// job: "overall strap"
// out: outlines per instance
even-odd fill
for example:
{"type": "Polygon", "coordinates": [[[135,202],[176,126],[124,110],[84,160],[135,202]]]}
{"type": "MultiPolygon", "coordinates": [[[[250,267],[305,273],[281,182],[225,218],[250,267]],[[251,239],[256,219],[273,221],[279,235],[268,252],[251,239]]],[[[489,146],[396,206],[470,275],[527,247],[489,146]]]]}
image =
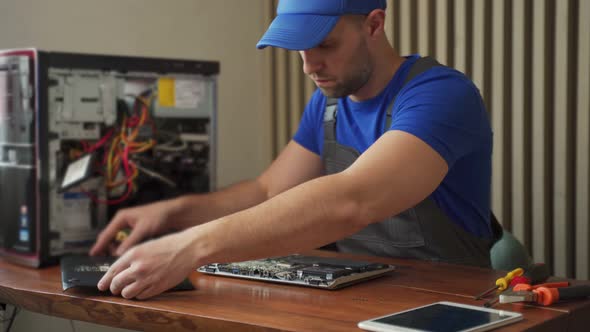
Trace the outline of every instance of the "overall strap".
{"type": "Polygon", "coordinates": [[[336,119],[338,102],[337,98],[328,97],[326,101],[326,106],[324,112],[323,127],[324,125],[324,141],[336,141],[336,134],[335,136],[336,129],[336,119]]]}
{"type": "MultiPolygon", "coordinates": [[[[418,59],[411,67],[404,83],[400,89],[400,91],[414,78],[420,74],[434,67],[443,66],[431,57],[427,56],[418,59]]],[[[395,101],[397,98],[397,94],[391,101],[387,109],[385,129],[386,132],[390,128],[392,120],[392,112],[395,101]]]]}

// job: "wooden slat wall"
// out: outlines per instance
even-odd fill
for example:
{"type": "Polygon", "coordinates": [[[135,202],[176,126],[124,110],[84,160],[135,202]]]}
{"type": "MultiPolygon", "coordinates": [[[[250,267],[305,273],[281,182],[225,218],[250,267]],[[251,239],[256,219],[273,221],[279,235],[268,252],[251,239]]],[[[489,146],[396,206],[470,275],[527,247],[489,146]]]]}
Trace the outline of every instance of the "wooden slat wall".
{"type": "MultiPolygon", "coordinates": [[[[590,0],[388,0],[386,29],[394,47],[402,54],[417,53],[434,56],[441,62],[464,72],[471,77],[480,89],[490,113],[494,134],[492,193],[492,208],[504,226],[522,241],[537,261],[549,263],[556,275],[586,279],[590,278],[590,133],[590,0]]],[[[276,87],[273,95],[274,153],[278,153],[295,131],[304,106],[314,89],[313,83],[302,74],[300,57],[294,52],[290,55],[283,50],[273,50],[272,63],[273,72],[271,86],[276,87]]],[[[272,17],[276,8],[276,1],[270,1],[268,14],[272,17]]]]}

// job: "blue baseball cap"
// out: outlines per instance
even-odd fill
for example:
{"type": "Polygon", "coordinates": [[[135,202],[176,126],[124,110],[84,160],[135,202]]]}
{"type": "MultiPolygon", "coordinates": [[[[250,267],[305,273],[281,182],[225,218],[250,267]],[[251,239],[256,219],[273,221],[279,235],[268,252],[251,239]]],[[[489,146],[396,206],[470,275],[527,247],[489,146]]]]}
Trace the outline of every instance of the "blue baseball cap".
{"type": "Polygon", "coordinates": [[[313,48],[322,42],[332,30],[342,15],[349,14],[369,14],[373,9],[386,9],[386,0],[280,0],[277,9],[277,15],[265,33],[256,46],[259,50],[270,46],[293,50],[303,50],[313,48]]]}

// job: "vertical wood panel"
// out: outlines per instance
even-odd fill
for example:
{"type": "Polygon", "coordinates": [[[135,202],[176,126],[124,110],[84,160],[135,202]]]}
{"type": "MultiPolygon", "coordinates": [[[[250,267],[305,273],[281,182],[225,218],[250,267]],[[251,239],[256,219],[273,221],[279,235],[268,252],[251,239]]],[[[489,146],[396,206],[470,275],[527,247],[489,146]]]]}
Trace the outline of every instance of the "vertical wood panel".
{"type": "Polygon", "coordinates": [[[399,50],[400,54],[410,54],[412,51],[412,36],[415,35],[412,31],[411,6],[411,2],[415,0],[398,0],[398,8],[400,24],[399,41],[399,50]]]}
{"type": "Polygon", "coordinates": [[[430,30],[430,24],[432,23],[429,18],[430,8],[429,10],[430,0],[417,0],[417,10],[418,32],[418,45],[417,52],[423,56],[431,55],[430,44],[429,46],[430,36],[429,37],[430,30]]]}
{"type": "Polygon", "coordinates": [[[523,135],[525,123],[524,122],[524,87],[525,83],[524,68],[524,56],[523,47],[525,38],[524,33],[524,22],[523,18],[525,10],[524,5],[524,1],[512,1],[513,19],[512,28],[512,53],[510,58],[512,63],[512,119],[513,123],[512,128],[512,169],[513,179],[511,188],[512,190],[512,201],[514,206],[512,210],[512,233],[518,238],[522,240],[524,236],[524,198],[525,194],[524,189],[524,179],[526,171],[524,167],[524,139],[523,135]]]}
{"type": "Polygon", "coordinates": [[[290,81],[288,72],[289,68],[289,55],[287,51],[278,48],[276,51],[276,81],[275,79],[277,104],[275,110],[274,109],[276,120],[276,134],[277,154],[285,146],[288,141],[289,134],[288,129],[288,122],[289,116],[288,112],[290,103],[289,98],[290,81]]]}
{"type": "Polygon", "coordinates": [[[465,3],[465,40],[465,68],[464,72],[467,76],[471,78],[473,73],[473,39],[474,19],[474,15],[473,0],[467,0],[465,3]]]}
{"type": "Polygon", "coordinates": [[[490,100],[492,125],[494,132],[493,140],[494,150],[492,162],[492,209],[501,223],[505,224],[504,205],[504,200],[503,179],[505,178],[504,169],[504,156],[501,149],[504,145],[504,137],[502,129],[504,122],[504,114],[503,110],[504,96],[504,73],[505,51],[504,39],[505,15],[504,1],[493,1],[492,10],[492,28],[494,32],[492,40],[492,87],[490,100]]]}
{"type": "Polygon", "coordinates": [[[292,87],[289,92],[290,92],[288,115],[288,142],[290,139],[292,134],[297,130],[299,121],[304,107],[304,88],[305,78],[302,70],[301,59],[298,52],[289,52],[289,67],[290,83],[292,87]]]}
{"type": "MultiPolygon", "coordinates": [[[[263,135],[259,135],[259,144],[271,144],[265,156],[265,160],[270,161],[275,157],[275,144],[273,128],[274,126],[274,116],[273,112],[275,99],[274,96],[274,71],[273,67],[274,59],[274,50],[271,48],[267,48],[260,52],[261,75],[263,78],[261,84],[261,89],[259,92],[260,104],[259,102],[262,114],[260,118],[264,123],[268,131],[263,135]],[[263,64],[269,64],[266,66],[263,64]]],[[[264,23],[264,26],[268,26],[272,21],[274,14],[274,9],[272,5],[265,5],[261,7],[264,11],[263,19],[264,23]]]]}
{"type": "Polygon", "coordinates": [[[522,240],[529,253],[532,251],[532,218],[531,203],[532,199],[531,195],[532,189],[532,153],[531,149],[532,131],[531,125],[532,117],[532,89],[531,85],[532,73],[532,64],[530,60],[533,56],[532,49],[532,20],[531,16],[533,0],[525,0],[525,9],[523,14],[524,26],[524,34],[525,38],[523,46],[524,58],[524,76],[525,78],[523,91],[524,109],[523,120],[524,124],[523,129],[523,144],[525,147],[523,153],[523,159],[525,172],[524,177],[524,198],[523,235],[522,240]]]}
{"type": "Polygon", "coordinates": [[[454,46],[455,40],[454,42],[455,34],[455,26],[454,22],[456,17],[454,7],[455,9],[455,0],[447,0],[447,8],[446,12],[448,16],[447,33],[446,31],[447,39],[449,44],[447,48],[447,54],[446,56],[448,61],[447,64],[449,66],[455,68],[455,50],[454,46]]]}
{"type": "Polygon", "coordinates": [[[466,49],[467,45],[466,34],[466,0],[454,0],[454,13],[455,17],[454,24],[454,68],[465,73],[466,69],[466,49]]]}
{"type": "MultiPolygon", "coordinates": [[[[567,189],[567,207],[568,217],[566,220],[566,233],[567,266],[566,277],[574,277],[576,272],[575,260],[576,236],[576,166],[576,149],[577,125],[576,127],[577,115],[576,109],[577,103],[577,75],[578,35],[581,33],[577,30],[578,26],[578,20],[579,0],[570,0],[568,9],[567,32],[568,38],[567,61],[567,72],[568,80],[571,84],[568,86],[567,95],[566,119],[567,127],[567,169],[566,173],[567,189]]],[[[589,32],[583,32],[584,35],[589,32]]]]}
{"type": "MultiPolygon", "coordinates": [[[[270,62],[269,67],[270,103],[270,130],[272,139],[271,148],[272,157],[276,156],[278,151],[277,142],[277,133],[276,129],[278,101],[277,97],[278,95],[276,83],[277,67],[277,50],[274,48],[270,48],[270,62]]],[[[267,27],[271,23],[276,12],[276,4],[274,1],[269,4],[265,13],[266,23],[267,27]]]]}
{"type": "Polygon", "coordinates": [[[485,95],[486,87],[484,82],[486,50],[485,45],[485,35],[486,17],[489,17],[489,13],[485,13],[486,5],[486,0],[474,0],[473,7],[473,52],[472,50],[473,58],[473,71],[472,78],[477,87],[478,87],[485,101],[489,97],[485,95]]]}
{"type": "Polygon", "coordinates": [[[571,277],[575,275],[575,258],[574,253],[576,245],[575,241],[576,223],[576,154],[577,120],[577,113],[575,109],[577,98],[577,74],[576,70],[577,56],[577,32],[574,28],[577,24],[577,12],[578,0],[572,0],[569,5],[568,12],[568,25],[567,29],[568,33],[567,68],[567,75],[569,83],[567,92],[566,123],[567,128],[566,143],[567,148],[566,173],[566,187],[567,193],[566,210],[569,216],[566,220],[565,231],[567,259],[567,267],[566,276],[571,277]]]}
{"type": "Polygon", "coordinates": [[[491,17],[492,10],[492,6],[493,0],[484,0],[484,7],[485,20],[484,29],[484,60],[483,64],[484,68],[483,73],[483,85],[484,101],[486,105],[488,112],[490,112],[490,106],[492,79],[492,44],[494,29],[493,31],[492,16],[491,17]]]}
{"type": "Polygon", "coordinates": [[[448,9],[447,11],[449,5],[447,0],[436,0],[436,15],[436,51],[435,55],[438,61],[442,64],[448,65],[449,63],[448,57],[449,39],[447,34],[448,30],[448,25],[453,23],[448,21],[448,9]]]}
{"type": "Polygon", "coordinates": [[[512,75],[513,69],[512,58],[512,24],[513,22],[512,5],[510,0],[504,0],[504,17],[503,42],[504,46],[503,53],[504,58],[502,72],[502,89],[504,89],[502,105],[498,111],[502,112],[504,121],[502,122],[501,127],[497,128],[503,136],[503,145],[497,148],[503,156],[503,164],[500,166],[503,168],[502,189],[503,209],[501,213],[503,217],[503,225],[511,232],[513,224],[512,218],[513,198],[511,187],[513,176],[511,165],[512,151],[512,115],[513,111],[512,106],[512,75]]]}
{"type": "Polygon", "coordinates": [[[436,53],[436,33],[437,19],[435,9],[436,11],[436,4],[438,0],[428,0],[428,14],[427,18],[429,22],[429,28],[428,35],[429,39],[428,43],[429,51],[429,55],[432,56],[436,53]]]}
{"type": "Polygon", "coordinates": [[[524,1],[514,1],[512,9],[513,24],[512,45],[512,118],[513,122],[512,127],[512,227],[513,233],[526,247],[530,249],[530,232],[531,224],[530,197],[531,193],[530,186],[531,169],[530,156],[530,127],[531,123],[530,96],[531,75],[530,66],[531,51],[530,40],[530,15],[526,15],[531,11],[529,0],[524,1]]]}
{"type": "Polygon", "coordinates": [[[532,107],[533,111],[532,116],[532,193],[532,254],[535,261],[549,263],[551,246],[549,245],[550,237],[550,231],[548,224],[550,215],[548,207],[550,203],[547,183],[550,169],[548,164],[550,154],[547,148],[550,144],[548,127],[551,123],[548,121],[549,111],[546,96],[552,92],[547,89],[548,70],[549,64],[547,36],[544,29],[548,26],[546,0],[533,2],[533,51],[535,55],[532,59],[532,107]]]}
{"type": "Polygon", "coordinates": [[[394,12],[395,1],[391,1],[387,0],[386,17],[384,29],[384,30],[390,43],[395,49],[394,38],[394,23],[395,19],[394,12]]]}
{"type": "Polygon", "coordinates": [[[418,30],[419,25],[418,23],[419,19],[417,14],[418,10],[417,5],[417,0],[410,0],[409,3],[410,8],[409,17],[409,29],[407,32],[406,36],[410,41],[410,48],[409,53],[414,54],[418,52],[418,40],[419,28],[418,30]]]}
{"type": "Polygon", "coordinates": [[[576,177],[577,181],[576,204],[576,277],[582,279],[590,279],[590,263],[589,259],[590,249],[590,229],[589,225],[590,221],[590,136],[589,132],[590,124],[590,60],[590,25],[588,18],[590,14],[590,0],[580,0],[578,13],[579,31],[578,69],[577,82],[578,87],[577,100],[577,152],[576,177]]]}
{"type": "Polygon", "coordinates": [[[555,273],[560,276],[565,276],[571,268],[568,263],[567,238],[568,224],[571,214],[568,210],[569,191],[567,178],[568,142],[568,121],[567,117],[568,111],[568,91],[570,84],[568,80],[567,64],[568,54],[568,21],[569,5],[568,1],[556,1],[555,66],[555,80],[554,125],[555,129],[554,144],[555,148],[554,171],[554,193],[553,197],[554,213],[553,217],[554,259],[555,273]]]}
{"type": "Polygon", "coordinates": [[[401,17],[400,4],[401,0],[391,0],[390,12],[392,12],[392,24],[393,28],[392,35],[393,44],[392,45],[394,49],[401,53],[401,24],[402,26],[401,17]]]}

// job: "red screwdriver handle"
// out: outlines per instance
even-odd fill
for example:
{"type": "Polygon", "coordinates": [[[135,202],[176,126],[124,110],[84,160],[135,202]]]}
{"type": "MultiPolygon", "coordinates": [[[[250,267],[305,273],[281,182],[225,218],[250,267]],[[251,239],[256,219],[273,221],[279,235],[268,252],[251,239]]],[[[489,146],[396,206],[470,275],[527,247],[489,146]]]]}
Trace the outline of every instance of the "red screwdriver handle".
{"type": "Polygon", "coordinates": [[[552,288],[562,288],[567,287],[570,285],[569,281],[565,281],[561,282],[555,282],[545,283],[537,285],[533,285],[532,288],[532,289],[541,288],[539,287],[552,288]]]}
{"type": "Polygon", "coordinates": [[[510,283],[510,286],[514,287],[514,286],[522,284],[531,284],[531,279],[524,276],[515,276],[510,283]]]}
{"type": "Polygon", "coordinates": [[[563,282],[557,282],[547,283],[536,285],[524,284],[518,284],[514,286],[512,290],[515,291],[528,291],[542,287],[549,288],[556,288],[567,287],[569,286],[569,282],[565,281],[563,282]]]}

